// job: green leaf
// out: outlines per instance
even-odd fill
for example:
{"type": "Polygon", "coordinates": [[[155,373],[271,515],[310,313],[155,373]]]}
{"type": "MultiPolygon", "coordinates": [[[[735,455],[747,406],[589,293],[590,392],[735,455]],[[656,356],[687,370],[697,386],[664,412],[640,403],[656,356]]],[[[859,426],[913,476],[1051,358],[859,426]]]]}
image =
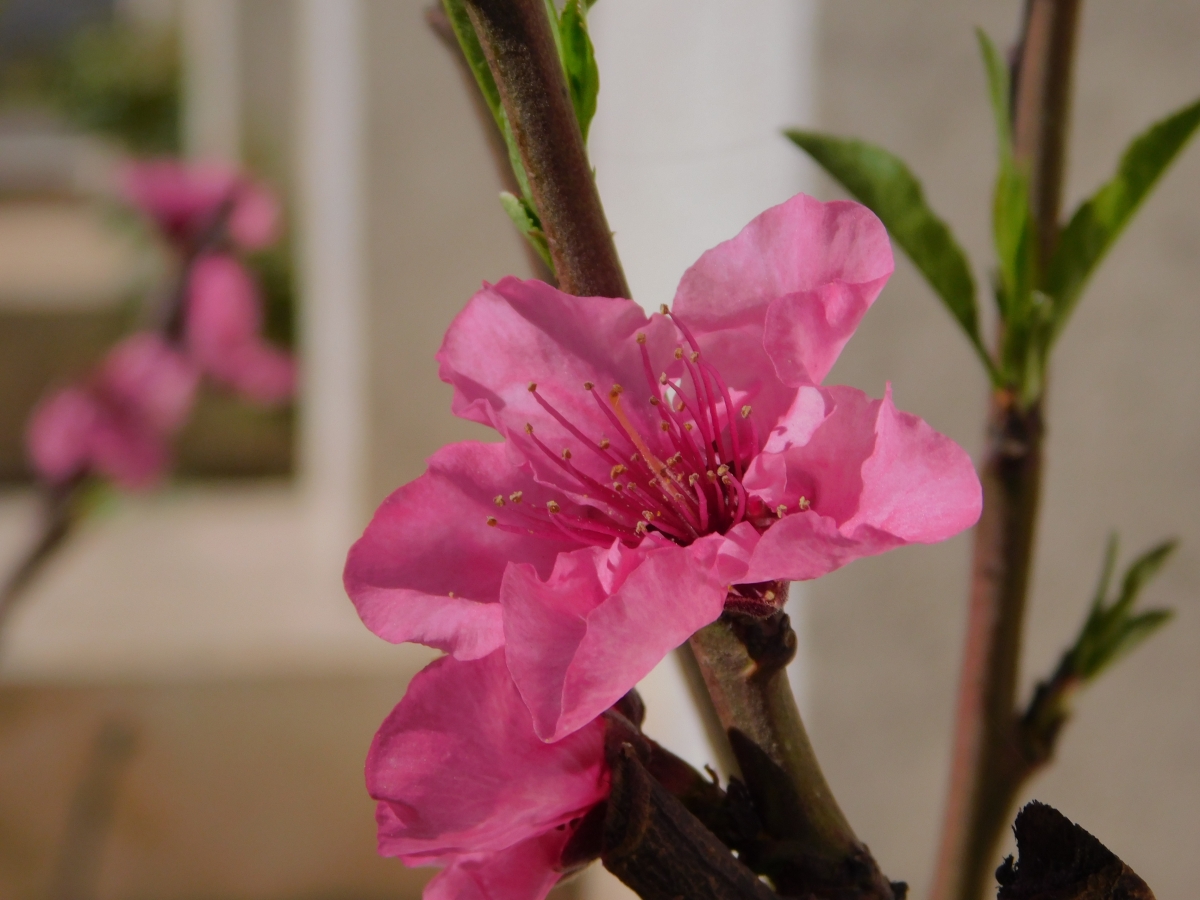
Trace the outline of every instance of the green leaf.
{"type": "Polygon", "coordinates": [[[443,0],[443,6],[469,67],[474,75],[482,96],[502,131],[501,119],[505,116],[499,92],[485,57],[481,44],[470,20],[463,0],[443,0]]]}
{"type": "Polygon", "coordinates": [[[1001,158],[1012,155],[1010,100],[1010,89],[1008,69],[992,41],[981,28],[976,28],[976,34],[985,65],[989,89],[989,96],[995,120],[996,133],[1001,158]]]}
{"type": "Polygon", "coordinates": [[[499,196],[501,205],[519,231],[535,249],[551,271],[554,269],[545,235],[540,226],[540,221],[531,204],[509,192],[501,192],[499,196]]]}
{"type": "Polygon", "coordinates": [[[1074,676],[1085,681],[1091,680],[1169,621],[1173,613],[1167,610],[1148,610],[1134,616],[1133,610],[1142,589],[1158,572],[1177,546],[1175,541],[1166,541],[1149,550],[1133,562],[1125,572],[1118,597],[1111,603],[1107,600],[1117,553],[1117,541],[1115,535],[1109,540],[1100,581],[1087,618],[1074,645],[1067,655],[1067,667],[1074,676]]]}
{"type": "Polygon", "coordinates": [[[560,54],[573,105],[583,138],[586,143],[591,122],[596,110],[599,87],[599,73],[586,23],[586,8],[580,0],[568,0],[559,22],[560,54]]]}
{"type": "Polygon", "coordinates": [[[1078,208],[1061,234],[1055,251],[1047,267],[1044,289],[1056,299],[1053,335],[1059,334],[1078,301],[1084,284],[1163,173],[1200,125],[1200,100],[1160,120],[1132,141],[1122,157],[1115,176],[1078,208]]]}
{"type": "Polygon", "coordinates": [[[910,258],[963,329],[991,373],[995,367],[983,346],[979,330],[975,284],[965,254],[947,226],[928,206],[920,183],[903,161],[883,148],[864,142],[801,130],[788,130],[786,136],[804,150],[852,195],[878,215],[891,236],[910,258]]]}

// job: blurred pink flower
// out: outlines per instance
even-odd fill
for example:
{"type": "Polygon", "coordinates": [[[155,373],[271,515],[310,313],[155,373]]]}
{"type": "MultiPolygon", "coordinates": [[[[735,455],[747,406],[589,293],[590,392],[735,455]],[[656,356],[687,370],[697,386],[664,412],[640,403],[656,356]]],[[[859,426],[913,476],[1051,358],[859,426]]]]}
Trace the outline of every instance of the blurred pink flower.
{"type": "Polygon", "coordinates": [[[155,333],[136,333],[114,347],[85,383],[65,388],[47,398],[35,409],[27,429],[27,450],[39,476],[50,483],[62,483],[77,475],[94,471],[129,489],[147,486],[161,475],[169,459],[168,439],[187,419],[199,375],[186,357],[155,333]]]}
{"type": "Polygon", "coordinates": [[[377,800],[379,853],[401,858],[407,866],[438,865],[447,867],[426,887],[425,900],[542,900],[562,875],[561,854],[579,819],[608,795],[609,777],[604,758],[604,721],[595,719],[558,743],[546,744],[535,735],[529,713],[510,678],[501,649],[475,661],[437,660],[414,678],[406,694],[376,735],[366,762],[368,792],[377,800]]]}
{"type": "Polygon", "coordinates": [[[498,430],[504,444],[463,443],[445,447],[430,459],[427,473],[389,496],[348,556],[344,582],[365,623],[386,640],[422,642],[470,660],[505,645],[508,666],[541,738],[554,741],[587,724],[624,694],[672,649],[731,606],[776,600],[775,582],[817,578],[855,559],[913,542],[938,542],[974,524],[981,509],[981,488],[968,454],[917,417],[896,410],[889,390],[877,401],[850,387],[820,385],[893,270],[885,228],[868,209],[852,202],[822,203],[800,194],[758,216],[738,236],[705,253],[683,276],[670,313],[647,316],[632,300],[571,297],[539,282],[507,278],[478,292],[450,327],[438,355],[441,378],[454,386],[453,412],[498,430]]]}
{"type": "Polygon", "coordinates": [[[283,403],[294,395],[296,381],[295,364],[290,354],[266,343],[260,335],[263,318],[259,293],[251,275],[238,260],[226,254],[214,254],[200,258],[193,266],[188,286],[184,332],[187,349],[198,366],[208,375],[249,399],[266,404],[283,403]]]}
{"type": "Polygon", "coordinates": [[[184,244],[194,243],[212,224],[224,205],[229,204],[227,227],[230,238],[243,249],[254,250],[267,246],[277,238],[280,214],[278,202],[269,190],[230,167],[217,164],[185,164],[170,158],[136,162],[126,168],[122,185],[126,198],[152,218],[170,240],[184,244]]]}

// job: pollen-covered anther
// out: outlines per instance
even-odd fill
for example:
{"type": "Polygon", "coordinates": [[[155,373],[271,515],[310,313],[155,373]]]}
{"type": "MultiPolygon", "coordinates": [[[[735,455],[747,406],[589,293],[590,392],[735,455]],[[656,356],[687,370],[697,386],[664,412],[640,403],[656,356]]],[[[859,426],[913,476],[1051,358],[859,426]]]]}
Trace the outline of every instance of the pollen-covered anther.
{"type": "Polygon", "coordinates": [[[505,498],[501,495],[497,495],[493,501],[496,506],[501,507],[505,506],[505,498]]]}
{"type": "Polygon", "coordinates": [[[728,486],[732,484],[732,478],[727,474],[721,476],[720,480],[724,485],[728,486]]]}
{"type": "Polygon", "coordinates": [[[670,311],[668,306],[665,304],[660,304],[659,310],[662,315],[668,315],[670,311]]]}
{"type": "Polygon", "coordinates": [[[599,446],[601,450],[606,450],[610,447],[611,443],[608,439],[600,439],[599,446]]]}
{"type": "Polygon", "coordinates": [[[622,464],[616,464],[610,471],[610,478],[615,480],[618,476],[627,470],[626,466],[622,464]]]}
{"type": "Polygon", "coordinates": [[[689,486],[693,486],[699,481],[700,477],[698,473],[691,473],[688,478],[688,482],[689,486]]]}
{"type": "Polygon", "coordinates": [[[642,513],[643,518],[648,522],[652,521],[655,517],[655,512],[648,510],[643,510],[642,513]]]}
{"type": "Polygon", "coordinates": [[[594,387],[594,383],[590,381],[586,381],[582,384],[585,391],[591,391],[594,387]]]}
{"type": "Polygon", "coordinates": [[[615,398],[620,396],[623,392],[623,387],[619,384],[614,384],[610,390],[610,398],[615,398]]]}
{"type": "Polygon", "coordinates": [[[797,506],[800,511],[805,511],[809,509],[811,505],[807,498],[801,496],[798,501],[797,506]]]}
{"type": "Polygon", "coordinates": [[[486,523],[489,527],[493,527],[497,526],[498,522],[497,518],[489,515],[486,519],[486,523]]]}
{"type": "Polygon", "coordinates": [[[749,417],[752,411],[751,405],[744,405],[740,411],[741,417],[744,419],[749,417]]]}
{"type": "Polygon", "coordinates": [[[728,465],[721,464],[716,470],[716,474],[723,477],[728,474],[729,470],[728,465]]]}
{"type": "Polygon", "coordinates": [[[716,473],[711,470],[707,470],[705,474],[709,481],[715,482],[717,478],[716,473]]]}
{"type": "Polygon", "coordinates": [[[692,422],[684,423],[684,429],[689,432],[693,430],[694,427],[692,422]]]}
{"type": "Polygon", "coordinates": [[[636,523],[634,530],[636,534],[640,536],[645,536],[648,531],[648,527],[646,523],[640,521],[636,523]]]}
{"type": "Polygon", "coordinates": [[[622,483],[614,481],[612,486],[614,490],[619,492],[624,490],[625,486],[622,483]]]}
{"type": "Polygon", "coordinates": [[[652,406],[656,406],[660,405],[660,400],[656,397],[650,397],[649,402],[652,406]]]}
{"type": "Polygon", "coordinates": [[[666,421],[662,421],[660,424],[660,429],[665,432],[670,431],[670,424],[666,421]]]}
{"type": "Polygon", "coordinates": [[[666,385],[668,382],[668,375],[664,372],[660,374],[659,379],[659,384],[666,385]]]}
{"type": "Polygon", "coordinates": [[[537,382],[529,382],[527,389],[530,393],[536,392],[537,386],[537,382]]]}
{"type": "Polygon", "coordinates": [[[551,500],[546,502],[546,507],[549,513],[555,514],[560,512],[560,506],[555,500],[551,500]]]}
{"type": "Polygon", "coordinates": [[[676,412],[683,412],[685,408],[685,404],[682,400],[678,400],[675,405],[674,408],[676,412]]]}
{"type": "Polygon", "coordinates": [[[778,519],[782,519],[786,513],[788,507],[784,504],[781,504],[776,507],[775,511],[778,519]]]}
{"type": "Polygon", "coordinates": [[[572,456],[571,452],[569,448],[564,448],[561,452],[562,458],[565,460],[569,460],[572,456]]]}
{"type": "Polygon", "coordinates": [[[690,361],[694,363],[697,362],[700,356],[700,351],[693,351],[689,356],[690,361]]]}
{"type": "Polygon", "coordinates": [[[534,430],[531,423],[525,423],[524,429],[527,434],[533,434],[534,430]]]}
{"type": "Polygon", "coordinates": [[[646,334],[639,332],[636,336],[636,342],[640,345],[644,345],[646,342],[646,334]]]}
{"type": "Polygon", "coordinates": [[[523,498],[523,491],[517,491],[512,493],[509,497],[509,501],[515,504],[521,503],[523,498]]]}
{"type": "Polygon", "coordinates": [[[674,352],[674,358],[678,360],[682,360],[684,353],[682,347],[677,347],[674,352]]]}

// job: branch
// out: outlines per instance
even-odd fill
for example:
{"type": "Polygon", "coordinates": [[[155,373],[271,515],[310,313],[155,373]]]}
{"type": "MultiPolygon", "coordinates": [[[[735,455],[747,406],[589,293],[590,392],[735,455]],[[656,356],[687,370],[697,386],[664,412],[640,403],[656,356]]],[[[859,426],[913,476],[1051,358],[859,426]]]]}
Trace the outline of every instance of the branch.
{"type": "MultiPolygon", "coordinates": [[[[1031,567],[1042,472],[1043,423],[1041,401],[1025,402],[1014,389],[997,389],[989,403],[987,446],[981,473],[984,509],[975,535],[968,627],[959,684],[952,769],[933,893],[934,900],[978,900],[985,890],[998,842],[1024,775],[1014,769],[1013,725],[1022,634],[1031,567]]],[[[1079,14],[1079,0],[1026,0],[1024,34],[1014,68],[1014,156],[1029,172],[1040,267],[1057,240],[1072,62],[1079,14]]]]}
{"type": "Polygon", "coordinates": [[[797,710],[785,669],[795,650],[795,635],[782,611],[766,619],[727,611],[719,620],[696,633],[690,642],[718,714],[726,729],[745,782],[771,844],[761,859],[749,852],[742,855],[748,865],[770,876],[778,891],[783,895],[888,900],[904,896],[904,886],[887,882],[866,847],[855,836],[823,776],[797,710]]]}
{"type": "Polygon", "coordinates": [[[467,0],[467,8],[495,81],[529,180],[531,191],[562,289],[578,296],[626,297],[630,295],[592,174],[548,20],[544,0],[467,0]]]}

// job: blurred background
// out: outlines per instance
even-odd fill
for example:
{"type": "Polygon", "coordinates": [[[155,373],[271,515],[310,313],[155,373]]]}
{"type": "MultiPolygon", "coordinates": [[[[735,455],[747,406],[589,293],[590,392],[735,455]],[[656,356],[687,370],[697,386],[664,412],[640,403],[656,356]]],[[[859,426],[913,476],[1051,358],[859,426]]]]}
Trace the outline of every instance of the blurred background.
{"type": "MultiPolygon", "coordinates": [[[[0,644],[0,897],[18,900],[362,900],[416,896],[428,873],[375,857],[372,806],[362,786],[362,761],[375,728],[431,653],[377,641],[359,623],[339,584],[343,554],[376,505],[440,445],[481,431],[454,419],[431,357],[448,322],[482,280],[527,271],[524,253],[496,198],[497,176],[455,65],[424,23],[422,0],[4,0],[0,19],[0,567],[22,552],[35,518],[20,436],[30,407],[46,388],[80,374],[129,323],[132,308],[163,270],[156,248],[112,203],[114,168],[131,155],[174,154],[244,163],[286,197],[288,241],[253,263],[269,297],[269,330],[300,353],[305,383],[296,410],[267,414],[209,395],[180,443],[178,477],[166,491],[112,501],[78,536],[21,604],[0,644]]],[[[988,214],[995,147],[972,26],[1007,44],[1015,34],[1021,5],[793,0],[600,0],[590,18],[603,84],[590,150],[635,296],[648,307],[669,301],[680,272],[703,251],[796,190],[839,196],[777,133],[795,123],[874,140],[907,159],[978,265],[989,264],[988,214]]],[[[1187,896],[1191,845],[1200,828],[1200,520],[1200,360],[1193,347],[1200,330],[1200,147],[1188,148],[1101,270],[1055,357],[1049,412],[1048,467],[1024,670],[1026,686],[1048,672],[1085,612],[1108,531],[1119,528],[1128,555],[1171,533],[1183,546],[1145,600],[1177,609],[1177,620],[1085,694],[1053,768],[1029,789],[1102,838],[1164,897],[1187,896]]],[[[969,536],[864,561],[793,592],[803,646],[795,675],[815,746],[842,807],[889,874],[927,892],[949,757],[951,716],[965,612],[969,536]]],[[[1200,16],[1187,0],[1141,6],[1094,0],[1083,7],[1067,186],[1069,208],[1109,174],[1130,135],[1199,94],[1200,16]]],[[[829,379],[880,395],[890,379],[897,403],[978,452],[986,386],[964,339],[905,259],[829,379]]],[[[651,733],[699,763],[708,756],[669,662],[646,684],[651,733]]],[[[623,890],[596,867],[566,891],[613,898],[623,890]]]]}

